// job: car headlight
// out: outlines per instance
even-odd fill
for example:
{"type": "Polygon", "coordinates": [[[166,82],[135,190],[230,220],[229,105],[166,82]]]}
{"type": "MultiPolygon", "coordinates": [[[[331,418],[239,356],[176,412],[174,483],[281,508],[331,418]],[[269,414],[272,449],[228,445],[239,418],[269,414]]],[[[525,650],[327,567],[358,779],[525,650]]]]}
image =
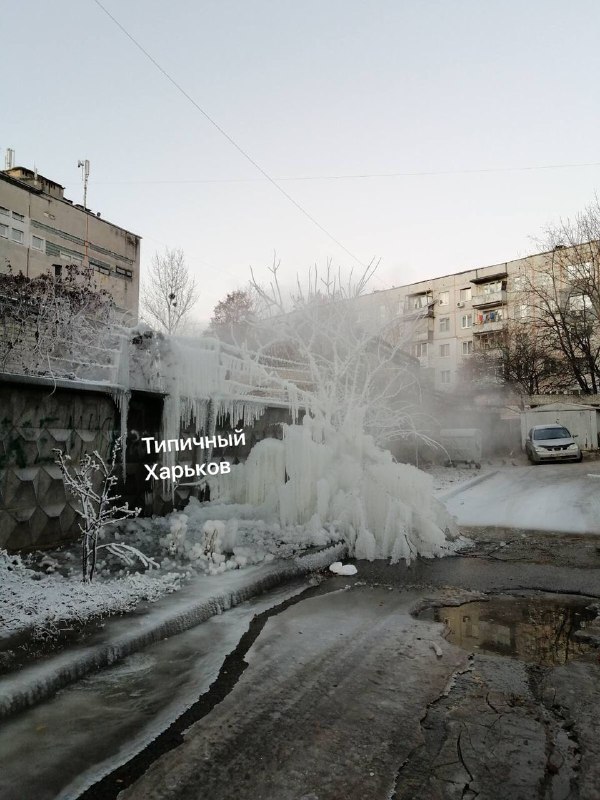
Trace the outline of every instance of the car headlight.
{"type": "Polygon", "coordinates": [[[578,445],[575,443],[573,443],[569,445],[567,449],[572,450],[574,450],[578,448],[578,445]]]}

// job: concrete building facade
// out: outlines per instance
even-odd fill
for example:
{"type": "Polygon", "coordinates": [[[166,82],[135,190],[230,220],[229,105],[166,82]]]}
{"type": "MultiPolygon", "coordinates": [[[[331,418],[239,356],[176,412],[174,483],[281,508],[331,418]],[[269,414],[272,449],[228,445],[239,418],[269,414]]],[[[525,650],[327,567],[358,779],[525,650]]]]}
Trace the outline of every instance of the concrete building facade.
{"type": "Polygon", "coordinates": [[[100,215],[72,202],[64,197],[64,187],[34,171],[21,167],[12,167],[0,172],[0,273],[6,272],[9,266],[15,273],[21,272],[31,278],[47,272],[60,276],[69,264],[92,270],[96,287],[109,291],[118,307],[131,313],[133,319],[137,321],[139,298],[140,259],[141,237],[104,219],[100,215]]]}
{"type": "Polygon", "coordinates": [[[467,379],[461,368],[473,353],[485,351],[493,352],[498,346],[498,338],[508,319],[523,319],[529,314],[524,297],[525,282],[532,280],[532,276],[543,273],[552,257],[552,253],[539,253],[516,260],[460,272],[372,293],[359,298],[359,314],[365,313],[377,317],[382,324],[389,324],[393,336],[394,327],[409,343],[411,354],[418,358],[424,373],[435,389],[453,391],[460,389],[460,382],[467,379]]]}

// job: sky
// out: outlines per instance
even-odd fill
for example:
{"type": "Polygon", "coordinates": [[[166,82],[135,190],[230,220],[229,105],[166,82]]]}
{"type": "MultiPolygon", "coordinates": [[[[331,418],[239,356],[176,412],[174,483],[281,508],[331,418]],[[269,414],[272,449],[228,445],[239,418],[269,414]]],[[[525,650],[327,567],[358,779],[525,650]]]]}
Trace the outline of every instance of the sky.
{"type": "Polygon", "coordinates": [[[172,0],[102,0],[102,4],[185,93],[187,97],[148,59],[94,0],[23,0],[4,5],[1,62],[5,78],[0,84],[0,150],[13,147],[18,165],[30,167],[66,186],[66,196],[81,203],[83,192],[78,159],[91,160],[88,206],[111,221],[142,236],[142,276],[156,250],[181,247],[202,291],[195,317],[208,321],[215,303],[247,283],[251,266],[262,281],[276,256],[284,284],[329,259],[346,271],[380,259],[372,290],[518,258],[534,251],[546,225],[576,213],[594,198],[600,182],[600,105],[598,101],[600,4],[595,0],[486,0],[172,0]],[[228,135],[276,184],[271,183],[228,139],[228,135]]]}

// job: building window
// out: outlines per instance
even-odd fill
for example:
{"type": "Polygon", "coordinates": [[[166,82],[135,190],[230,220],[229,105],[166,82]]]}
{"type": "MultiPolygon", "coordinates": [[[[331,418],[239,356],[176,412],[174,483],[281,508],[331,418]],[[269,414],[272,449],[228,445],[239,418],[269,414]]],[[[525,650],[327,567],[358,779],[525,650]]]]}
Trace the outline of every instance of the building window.
{"type": "Polygon", "coordinates": [[[12,218],[18,221],[24,221],[24,215],[20,214],[16,212],[12,211],[12,218]]]}
{"type": "Polygon", "coordinates": [[[8,209],[4,207],[0,206],[0,215],[9,216],[9,209],[8,209]]]}
{"type": "Polygon", "coordinates": [[[440,380],[441,384],[446,384],[444,385],[450,384],[451,380],[451,374],[450,370],[442,370],[440,373],[440,380]]]}
{"type": "Polygon", "coordinates": [[[418,343],[413,345],[413,352],[415,357],[427,357],[427,350],[428,346],[426,342],[418,343]]]}
{"type": "Polygon", "coordinates": [[[439,295],[439,304],[443,306],[448,306],[449,304],[449,291],[442,291],[439,295]]]}
{"type": "Polygon", "coordinates": [[[18,243],[23,243],[24,239],[24,235],[23,231],[18,229],[12,228],[11,231],[11,236],[12,240],[18,243]]]}
{"type": "Polygon", "coordinates": [[[68,253],[60,250],[60,258],[70,264],[75,264],[81,266],[83,262],[83,257],[77,254],[68,253]]]}
{"type": "Polygon", "coordinates": [[[450,344],[448,343],[444,343],[446,344],[441,344],[439,349],[440,355],[440,357],[449,357],[450,355],[450,344]]]}
{"type": "Polygon", "coordinates": [[[62,275],[62,265],[60,264],[53,264],[55,278],[60,279],[62,275]]]}
{"type": "Polygon", "coordinates": [[[513,284],[515,291],[522,291],[525,287],[525,276],[519,275],[514,277],[513,284]]]}
{"type": "Polygon", "coordinates": [[[34,235],[32,235],[32,248],[40,251],[44,250],[44,239],[41,238],[34,235]]]}
{"type": "Polygon", "coordinates": [[[9,233],[9,229],[7,225],[0,223],[0,237],[4,238],[8,238],[9,233]]]}
{"type": "Polygon", "coordinates": [[[462,355],[469,355],[473,353],[473,343],[472,339],[467,341],[463,341],[462,344],[462,355]]]}
{"type": "MultiPolygon", "coordinates": [[[[116,272],[117,274],[128,278],[132,278],[133,273],[132,270],[126,269],[119,266],[116,266],[116,272]]],[[[381,306],[380,309],[381,313],[384,309],[385,311],[385,306],[381,306]]]]}
{"type": "Polygon", "coordinates": [[[461,327],[462,329],[466,329],[471,328],[473,323],[472,318],[472,314],[466,314],[461,316],[461,327]]]}
{"type": "Polygon", "coordinates": [[[467,287],[469,288],[464,288],[460,290],[460,301],[462,302],[466,302],[471,300],[472,296],[472,291],[471,287],[467,287]]]}
{"type": "Polygon", "coordinates": [[[102,265],[100,265],[96,267],[99,272],[105,275],[109,275],[112,273],[111,272],[110,268],[102,265]]]}
{"type": "Polygon", "coordinates": [[[444,317],[440,319],[439,323],[440,321],[439,328],[440,332],[448,332],[450,328],[450,321],[449,317],[444,317]]]}

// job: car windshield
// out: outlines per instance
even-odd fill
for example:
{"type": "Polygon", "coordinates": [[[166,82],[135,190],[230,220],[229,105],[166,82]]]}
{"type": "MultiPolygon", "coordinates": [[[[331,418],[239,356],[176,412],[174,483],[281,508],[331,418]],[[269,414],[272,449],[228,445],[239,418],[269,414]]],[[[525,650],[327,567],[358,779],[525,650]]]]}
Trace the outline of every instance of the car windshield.
{"type": "Polygon", "coordinates": [[[533,438],[536,440],[546,440],[553,439],[572,438],[570,433],[565,427],[555,427],[551,428],[541,429],[533,431],[533,438]]]}

